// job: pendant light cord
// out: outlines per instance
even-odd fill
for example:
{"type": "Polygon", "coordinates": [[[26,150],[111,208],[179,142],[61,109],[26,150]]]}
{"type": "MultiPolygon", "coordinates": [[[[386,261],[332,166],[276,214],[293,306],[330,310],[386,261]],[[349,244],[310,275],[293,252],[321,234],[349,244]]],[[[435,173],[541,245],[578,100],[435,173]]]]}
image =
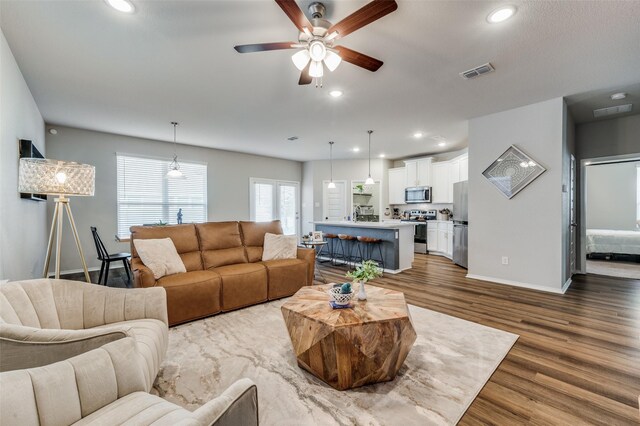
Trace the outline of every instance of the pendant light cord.
{"type": "Polygon", "coordinates": [[[369,139],[368,142],[368,148],[369,166],[369,177],[371,177],[371,135],[373,132],[373,130],[368,130],[369,139]]]}
{"type": "Polygon", "coordinates": [[[334,142],[332,141],[329,142],[330,146],[330,181],[333,182],[332,175],[332,169],[333,171],[332,162],[332,150],[334,142]]]}
{"type": "Polygon", "coordinates": [[[171,122],[174,128],[174,162],[176,162],[177,158],[177,149],[176,134],[176,130],[178,123],[179,122],[171,122]]]}

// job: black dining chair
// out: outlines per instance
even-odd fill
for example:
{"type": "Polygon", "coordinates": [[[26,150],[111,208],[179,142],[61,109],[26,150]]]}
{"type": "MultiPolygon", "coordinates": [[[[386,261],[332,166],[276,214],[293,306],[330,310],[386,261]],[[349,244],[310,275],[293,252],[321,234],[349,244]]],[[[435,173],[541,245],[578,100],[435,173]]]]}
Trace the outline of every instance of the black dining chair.
{"type": "Polygon", "coordinates": [[[96,227],[91,227],[91,231],[94,239],[98,258],[102,263],[98,283],[101,284],[103,275],[104,275],[104,285],[108,286],[108,278],[110,263],[114,261],[122,261],[127,275],[129,286],[131,282],[131,276],[129,263],[130,253],[121,253],[109,254],[106,249],[100,238],[96,227]]]}

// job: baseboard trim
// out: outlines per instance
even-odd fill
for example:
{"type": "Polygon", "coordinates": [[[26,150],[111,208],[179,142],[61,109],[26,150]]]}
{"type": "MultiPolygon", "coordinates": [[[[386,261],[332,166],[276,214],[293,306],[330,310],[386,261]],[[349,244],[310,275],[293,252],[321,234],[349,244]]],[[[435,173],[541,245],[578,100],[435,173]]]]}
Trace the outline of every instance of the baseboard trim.
{"type": "MultiPolygon", "coordinates": [[[[60,275],[66,275],[70,274],[83,273],[85,269],[76,269],[72,270],[68,270],[60,271],[60,275]]],[[[87,269],[89,272],[100,271],[101,267],[88,267],[87,269]]],[[[122,266],[112,266],[108,269],[110,270],[119,269],[124,269],[124,267],[122,266]]],[[[48,274],[48,278],[50,278],[55,275],[55,271],[50,271],[48,274]]]]}
{"type": "Polygon", "coordinates": [[[489,277],[471,274],[467,274],[466,277],[468,278],[500,284],[509,285],[517,287],[526,288],[534,290],[547,292],[559,294],[563,294],[571,283],[571,280],[564,284],[563,289],[554,289],[537,285],[515,281],[502,279],[500,278],[489,277]]]}
{"type": "Polygon", "coordinates": [[[565,293],[571,284],[572,282],[572,278],[569,278],[565,283],[563,286],[561,291],[563,295],[565,293]]]}

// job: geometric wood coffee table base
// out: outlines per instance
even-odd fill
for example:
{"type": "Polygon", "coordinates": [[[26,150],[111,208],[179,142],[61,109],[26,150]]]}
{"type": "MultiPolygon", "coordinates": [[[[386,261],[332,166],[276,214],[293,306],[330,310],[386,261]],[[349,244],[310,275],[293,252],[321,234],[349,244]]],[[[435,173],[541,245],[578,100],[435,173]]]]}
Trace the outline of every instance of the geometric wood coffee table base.
{"type": "Polygon", "coordinates": [[[352,301],[353,309],[332,309],[329,305],[329,298],[327,291],[332,285],[304,287],[288,300],[281,308],[284,319],[299,366],[338,390],[354,388],[369,384],[393,380],[404,361],[417,337],[413,326],[403,293],[371,286],[367,286],[368,301],[352,301]]]}

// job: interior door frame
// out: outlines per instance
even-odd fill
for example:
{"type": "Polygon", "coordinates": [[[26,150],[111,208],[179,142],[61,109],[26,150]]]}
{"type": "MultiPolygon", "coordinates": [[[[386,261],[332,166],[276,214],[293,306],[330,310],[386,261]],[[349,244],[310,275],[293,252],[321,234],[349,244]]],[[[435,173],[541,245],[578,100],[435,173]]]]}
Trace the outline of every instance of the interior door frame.
{"type": "Polygon", "coordinates": [[[594,164],[599,164],[623,162],[640,160],[640,152],[633,154],[628,154],[581,159],[580,164],[578,188],[579,200],[578,206],[579,210],[579,221],[578,226],[579,230],[578,234],[580,238],[578,256],[576,268],[576,273],[586,274],[586,200],[586,189],[588,184],[586,176],[586,166],[594,164]]]}
{"type": "Polygon", "coordinates": [[[255,211],[253,203],[255,198],[255,183],[264,183],[273,185],[272,195],[274,201],[272,211],[272,217],[276,220],[280,220],[279,209],[279,190],[278,192],[279,185],[290,185],[296,187],[296,235],[300,237],[301,231],[301,213],[300,215],[301,201],[300,182],[296,181],[281,180],[275,179],[249,177],[249,215],[251,221],[255,221],[255,211]]]}
{"type": "MultiPolygon", "coordinates": [[[[322,211],[322,220],[327,217],[327,185],[331,182],[328,180],[322,180],[322,198],[323,202],[322,211]]],[[[345,188],[342,202],[344,209],[345,214],[349,216],[349,206],[347,202],[348,198],[347,197],[347,192],[349,189],[347,180],[334,180],[333,183],[340,183],[344,184],[344,188],[345,188]]]]}

